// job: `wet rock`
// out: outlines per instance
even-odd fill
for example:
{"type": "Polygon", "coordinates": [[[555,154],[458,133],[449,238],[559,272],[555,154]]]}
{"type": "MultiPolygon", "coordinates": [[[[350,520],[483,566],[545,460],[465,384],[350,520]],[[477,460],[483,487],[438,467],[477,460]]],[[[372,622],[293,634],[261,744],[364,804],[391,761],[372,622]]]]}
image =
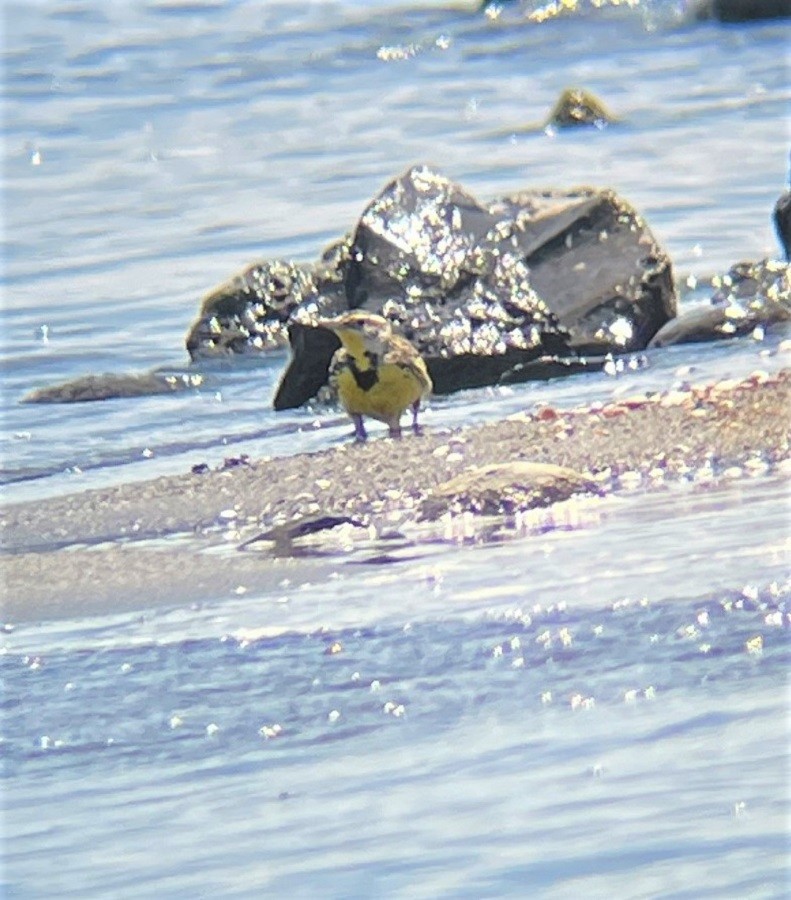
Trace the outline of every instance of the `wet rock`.
{"type": "Polygon", "coordinates": [[[203,383],[203,376],[196,374],[167,374],[158,372],[117,374],[111,373],[82,376],[70,381],[33,390],[22,398],[23,403],[71,403],[146,396],[178,392],[197,387],[203,383]]]}
{"type": "Polygon", "coordinates": [[[530,283],[569,335],[569,346],[581,354],[630,352],[643,349],[659,328],[677,313],[670,261],[643,220],[629,204],[612,191],[582,188],[572,191],[525,191],[491,204],[491,212],[504,219],[498,227],[502,230],[513,222],[512,242],[516,242],[530,273],[530,283]]]}
{"type": "Polygon", "coordinates": [[[348,240],[342,240],[330,246],[316,264],[300,264],[284,260],[262,262],[251,266],[213,290],[203,299],[198,317],[191,327],[186,339],[186,348],[192,359],[255,353],[280,348],[288,343],[288,323],[295,317],[333,316],[347,307],[343,293],[343,264],[348,254],[348,240]]]}
{"type": "Polygon", "coordinates": [[[567,88],[562,92],[545,124],[548,128],[591,127],[602,128],[618,120],[594,94],[582,88],[567,88]]]}
{"type": "Polygon", "coordinates": [[[247,466],[251,465],[250,458],[247,454],[243,454],[238,457],[226,457],[218,468],[222,471],[225,471],[242,466],[247,466]]]}
{"type": "Polygon", "coordinates": [[[541,121],[533,121],[526,124],[498,129],[488,135],[493,138],[511,138],[517,135],[552,134],[560,130],[579,128],[596,128],[601,130],[609,125],[618,123],[619,119],[592,93],[583,88],[569,87],[562,91],[547,118],[541,121]]]}
{"type": "MultiPolygon", "coordinates": [[[[280,556],[300,555],[300,550],[295,543],[304,538],[314,538],[343,527],[355,529],[367,529],[367,522],[360,518],[334,515],[325,515],[317,517],[301,517],[258,534],[239,545],[238,550],[245,550],[255,544],[264,543],[271,545],[271,552],[280,556]]],[[[316,551],[320,551],[320,544],[316,551]]]]}
{"type": "Polygon", "coordinates": [[[715,18],[723,22],[734,23],[764,19],[791,17],[791,0],[704,0],[700,5],[700,13],[705,16],[715,18]]]}
{"type": "Polygon", "coordinates": [[[291,359],[278,387],[273,403],[275,410],[295,408],[316,396],[327,383],[330,364],[334,353],[340,346],[340,340],[334,333],[326,329],[295,322],[288,327],[288,335],[291,346],[291,359]]]}
{"type": "Polygon", "coordinates": [[[423,502],[418,513],[419,520],[435,520],[446,513],[472,512],[483,515],[509,514],[533,508],[547,506],[580,494],[600,493],[598,486],[589,478],[571,469],[555,465],[522,461],[470,467],[459,475],[437,486],[423,502]]]}
{"type": "MultiPolygon", "coordinates": [[[[390,183],[364,211],[355,230],[345,274],[346,297],[350,308],[363,308],[384,314],[420,351],[440,374],[438,391],[492,383],[519,360],[535,358],[548,352],[567,352],[569,339],[566,331],[532,287],[528,268],[516,240],[510,243],[504,229],[516,229],[460,187],[427,167],[415,167],[390,183]]],[[[503,213],[512,216],[510,206],[503,213]]]]}
{"type": "Polygon", "coordinates": [[[694,309],[667,323],[652,339],[651,347],[661,347],[677,344],[731,338],[751,334],[759,327],[768,328],[791,320],[791,265],[780,261],[764,260],[757,263],[740,263],[732,267],[724,277],[714,280],[720,283],[711,299],[711,305],[694,309]]]}
{"type": "Polygon", "coordinates": [[[786,191],[778,200],[775,206],[773,216],[775,226],[786,260],[791,260],[791,192],[786,191]]]}
{"type": "MultiPolygon", "coordinates": [[[[535,362],[641,349],[676,310],[670,262],[636,212],[613,192],[584,188],[572,191],[526,191],[486,204],[428,167],[418,166],[395,179],[364,209],[346,255],[339,258],[347,306],[384,314],[416,346],[426,360],[437,393],[497,383],[507,373],[511,381],[535,377],[535,362]]],[[[304,316],[293,316],[297,321],[288,329],[293,354],[274,401],[276,410],[304,404],[327,381],[327,365],[337,344],[307,325],[304,316]]]]}
{"type": "MultiPolygon", "coordinates": [[[[589,357],[542,355],[525,360],[525,354],[518,350],[510,349],[497,356],[473,356],[468,355],[424,357],[432,381],[434,394],[447,394],[455,391],[499,384],[511,384],[529,381],[539,381],[603,369],[608,358],[599,356],[589,357]]],[[[327,384],[327,374],[333,354],[340,344],[336,336],[323,328],[296,323],[289,328],[292,350],[292,359],[279,385],[274,401],[274,409],[279,410],[293,408],[320,394],[327,384]]]]}
{"type": "Polygon", "coordinates": [[[725,334],[721,331],[728,321],[724,309],[711,306],[703,306],[689,311],[666,324],[651,341],[651,347],[663,347],[678,344],[702,342],[734,336],[733,333],[725,334]]]}

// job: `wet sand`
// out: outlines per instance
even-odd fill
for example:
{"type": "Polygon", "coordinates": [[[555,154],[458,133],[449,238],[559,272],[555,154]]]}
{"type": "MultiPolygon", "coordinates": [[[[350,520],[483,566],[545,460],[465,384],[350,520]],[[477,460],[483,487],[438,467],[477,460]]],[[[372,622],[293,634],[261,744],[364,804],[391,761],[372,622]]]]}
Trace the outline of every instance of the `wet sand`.
{"type": "Polygon", "coordinates": [[[5,507],[0,515],[4,552],[0,557],[0,582],[4,587],[3,620],[13,622],[80,616],[223,599],[243,587],[246,592],[273,590],[285,579],[297,581],[320,577],[333,564],[327,559],[292,559],[267,552],[265,543],[252,552],[239,553],[234,548],[260,532],[303,517],[349,516],[376,523],[392,513],[413,517],[438,487],[470,467],[525,460],[568,467],[595,481],[604,492],[616,492],[626,486],[649,490],[695,476],[745,478],[772,470],[788,459],[791,424],[791,370],[772,377],[759,372],[742,382],[723,382],[657,395],[636,395],[613,403],[565,411],[544,407],[495,423],[392,440],[375,436],[365,445],[351,443],[320,452],[279,459],[265,459],[201,473],[194,472],[5,507]]]}

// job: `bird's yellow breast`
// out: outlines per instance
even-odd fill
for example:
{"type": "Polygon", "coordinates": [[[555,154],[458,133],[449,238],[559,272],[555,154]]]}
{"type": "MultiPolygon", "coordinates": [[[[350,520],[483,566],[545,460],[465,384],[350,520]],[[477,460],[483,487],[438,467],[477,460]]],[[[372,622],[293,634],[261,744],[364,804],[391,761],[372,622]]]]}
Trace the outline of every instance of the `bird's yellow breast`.
{"type": "Polygon", "coordinates": [[[377,380],[366,390],[361,387],[350,368],[344,367],[338,372],[336,381],[340,402],[350,414],[362,415],[388,422],[398,418],[402,412],[422,397],[425,391],[425,386],[411,369],[397,365],[384,363],[376,367],[377,380]]]}

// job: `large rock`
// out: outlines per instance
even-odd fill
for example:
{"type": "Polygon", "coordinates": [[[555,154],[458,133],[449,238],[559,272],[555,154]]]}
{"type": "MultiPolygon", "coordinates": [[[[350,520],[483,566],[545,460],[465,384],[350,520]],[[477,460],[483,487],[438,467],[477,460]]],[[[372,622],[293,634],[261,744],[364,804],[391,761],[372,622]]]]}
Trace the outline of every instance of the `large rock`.
{"type": "MultiPolygon", "coordinates": [[[[658,329],[675,314],[675,297],[670,262],[636,212],[613,192],[584,188],[571,191],[527,191],[485,204],[429,167],[414,167],[387,185],[362,213],[347,252],[337,257],[348,308],[364,308],[384,315],[424,354],[437,392],[540,377],[547,371],[538,361],[574,360],[577,365],[561,364],[560,371],[572,371],[587,366],[578,356],[642,350],[658,329]]],[[[311,326],[314,309],[292,308],[289,336],[293,355],[274,400],[277,409],[303,404],[326,382],[328,362],[337,344],[311,326]]]]}
{"type": "Polygon", "coordinates": [[[363,212],[353,236],[349,260],[345,267],[346,299],[351,309],[363,308],[383,314],[428,357],[497,356],[511,350],[541,352],[549,341],[554,349],[565,350],[570,336],[533,287],[530,273],[518,236],[522,230],[517,220],[521,208],[510,203],[495,211],[481,204],[459,186],[426,167],[415,167],[391,182],[363,212]]]}

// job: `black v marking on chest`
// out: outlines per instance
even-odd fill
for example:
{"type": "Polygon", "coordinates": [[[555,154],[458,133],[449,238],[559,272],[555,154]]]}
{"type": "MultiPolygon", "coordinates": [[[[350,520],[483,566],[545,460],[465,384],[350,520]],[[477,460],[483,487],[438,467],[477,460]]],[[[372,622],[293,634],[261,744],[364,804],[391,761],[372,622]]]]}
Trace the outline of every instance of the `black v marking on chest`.
{"type": "Polygon", "coordinates": [[[378,372],[375,363],[375,356],[372,361],[374,364],[371,368],[364,370],[360,370],[352,357],[349,357],[348,364],[357,385],[362,391],[369,391],[378,381],[378,372]]]}

